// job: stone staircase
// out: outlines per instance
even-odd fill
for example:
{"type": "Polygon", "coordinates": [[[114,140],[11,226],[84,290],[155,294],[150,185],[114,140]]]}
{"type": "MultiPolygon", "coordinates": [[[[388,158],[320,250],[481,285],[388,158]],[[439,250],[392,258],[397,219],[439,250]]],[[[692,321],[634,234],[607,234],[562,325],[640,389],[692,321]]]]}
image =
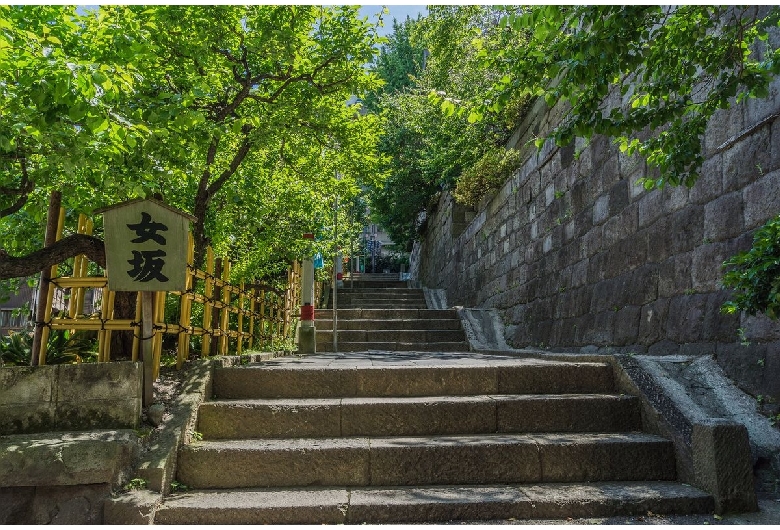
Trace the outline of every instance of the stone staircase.
{"type": "Polygon", "coordinates": [[[176,479],[193,490],[168,496],[154,518],[157,524],[280,524],[440,522],[452,520],[557,519],[655,513],[705,513],[714,509],[711,496],[677,482],[673,443],[642,431],[638,399],[614,393],[612,369],[608,364],[562,362],[469,353],[376,352],[347,354],[321,354],[216,370],[212,389],[217,398],[200,406],[198,429],[204,439],[181,448],[176,479]]]}
{"type": "MultiPolygon", "coordinates": [[[[176,479],[192,490],[168,496],[154,517],[157,524],[260,524],[391,523],[558,519],[623,515],[711,513],[715,503],[710,495],[676,481],[675,449],[671,441],[642,431],[639,398],[616,393],[610,364],[593,362],[566,362],[452,350],[424,351],[434,334],[387,341],[384,337],[404,332],[413,321],[435,322],[432,329],[416,330],[426,334],[442,329],[457,331],[450,313],[417,308],[393,309],[338,309],[339,329],[366,334],[338,345],[367,346],[365,351],[282,358],[253,365],[216,368],[213,383],[214,400],[200,405],[198,427],[203,439],[180,449],[176,479]],[[409,344],[414,351],[397,351],[409,344]]],[[[327,321],[327,311],[318,311],[319,322],[327,321]]],[[[367,284],[354,288],[372,292],[367,284]]],[[[387,284],[387,291],[403,288],[387,284]]]]}
{"type": "MultiPolygon", "coordinates": [[[[374,274],[364,274],[354,282],[346,280],[343,287],[337,290],[337,305],[338,351],[351,352],[372,350],[395,351],[469,351],[469,346],[456,310],[428,310],[422,289],[408,288],[406,282],[398,280],[398,275],[374,274]]],[[[318,352],[333,352],[333,314],[331,297],[328,309],[318,309],[315,316],[316,336],[316,348],[318,352]]]]}

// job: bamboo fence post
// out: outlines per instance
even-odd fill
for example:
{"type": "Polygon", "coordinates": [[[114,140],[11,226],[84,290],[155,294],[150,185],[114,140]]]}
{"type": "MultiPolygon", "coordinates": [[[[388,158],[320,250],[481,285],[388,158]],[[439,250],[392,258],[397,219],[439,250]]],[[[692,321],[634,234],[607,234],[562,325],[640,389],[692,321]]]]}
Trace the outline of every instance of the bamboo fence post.
{"type": "Polygon", "coordinates": [[[253,341],[254,335],[255,313],[256,305],[256,291],[253,287],[250,291],[250,295],[249,310],[250,310],[249,325],[248,350],[253,348],[254,339],[253,341]]]}
{"type": "Polygon", "coordinates": [[[231,290],[228,281],[230,276],[231,263],[226,259],[223,260],[223,272],[222,277],[223,281],[222,288],[222,301],[224,305],[220,313],[221,319],[220,325],[222,332],[219,343],[219,355],[226,355],[228,352],[228,346],[229,334],[228,336],[230,306],[231,300],[231,290]]]}
{"type": "MultiPolygon", "coordinates": [[[[97,333],[99,333],[99,354],[98,358],[99,362],[106,362],[110,361],[110,352],[111,330],[103,329],[97,333]]],[[[113,318],[115,298],[115,292],[108,290],[108,287],[104,287],[103,307],[101,309],[101,318],[104,322],[113,318]]]]}
{"type": "Polygon", "coordinates": [[[294,272],[292,266],[288,266],[287,282],[287,286],[285,290],[284,298],[283,302],[284,306],[283,311],[283,325],[282,329],[283,333],[282,339],[286,339],[288,335],[291,322],[291,310],[290,310],[292,299],[291,301],[292,295],[291,290],[292,280],[294,272]]]}
{"type": "Polygon", "coordinates": [[[241,355],[243,348],[244,333],[243,326],[243,321],[245,301],[246,301],[244,289],[246,283],[242,280],[240,284],[240,290],[238,307],[237,326],[238,335],[237,340],[237,354],[241,355]]]}
{"type": "MultiPolygon", "coordinates": [[[[72,319],[76,318],[77,314],[80,314],[79,309],[79,297],[83,292],[83,288],[79,287],[75,287],[71,289],[71,293],[69,306],[68,317],[72,319]]],[[[82,262],[85,261],[85,257],[82,253],[74,257],[73,270],[72,277],[77,278],[82,277],[82,262]]],[[[79,214],[77,228],[77,233],[82,234],[86,232],[86,216],[83,214],[79,214]]],[[[75,330],[71,330],[72,334],[75,330]]]]}
{"type": "MultiPolygon", "coordinates": [[[[142,328],[139,327],[139,332],[137,333],[133,329],[133,336],[132,359],[133,362],[137,362],[141,354],[141,346],[142,328]]],[[[135,323],[142,323],[142,293],[138,291],[137,296],[135,318],[135,323]]]]}
{"type": "MultiPolygon", "coordinates": [[[[46,290],[45,307],[42,322],[49,323],[51,319],[53,299],[54,295],[54,288],[48,280],[57,276],[58,265],[54,264],[50,269],[48,277],[44,282],[43,273],[39,288],[46,290]]],[[[47,345],[50,333],[50,328],[45,325],[41,328],[39,348],[37,359],[37,365],[45,365],[47,345]]],[[[61,239],[64,223],[65,215],[65,211],[64,207],[60,207],[56,225],[55,242],[61,239]]],[[[33,357],[35,357],[35,349],[33,348],[33,357]]]]}
{"type": "Polygon", "coordinates": [[[159,377],[163,336],[163,329],[165,329],[165,314],[166,292],[162,291],[154,292],[153,322],[154,326],[152,343],[153,347],[153,353],[154,381],[159,377]]]}
{"type": "Polygon", "coordinates": [[[266,342],[265,337],[266,339],[266,294],[265,290],[260,290],[260,320],[259,324],[260,328],[260,332],[261,348],[265,346],[266,342]]]}
{"type": "Polygon", "coordinates": [[[194,258],[194,239],[191,232],[188,238],[188,249],[187,258],[188,268],[186,276],[185,291],[181,296],[180,303],[180,317],[179,322],[180,328],[178,336],[177,353],[177,369],[181,369],[184,362],[189,356],[189,350],[190,336],[189,331],[191,320],[191,314],[192,300],[190,296],[193,290],[195,279],[195,273],[193,264],[194,258]]]}
{"type": "Polygon", "coordinates": [[[207,249],[206,275],[204,293],[204,302],[203,325],[204,333],[202,336],[201,352],[204,357],[208,357],[210,352],[212,325],[212,302],[211,298],[213,291],[214,257],[212,249],[210,245],[207,249]]]}

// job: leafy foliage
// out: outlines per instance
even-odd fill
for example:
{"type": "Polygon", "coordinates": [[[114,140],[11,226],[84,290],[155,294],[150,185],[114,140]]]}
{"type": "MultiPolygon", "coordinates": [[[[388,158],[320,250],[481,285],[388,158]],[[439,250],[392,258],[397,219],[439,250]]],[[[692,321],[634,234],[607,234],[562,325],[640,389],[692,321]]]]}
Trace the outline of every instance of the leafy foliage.
{"type": "MultiPolygon", "coordinates": [[[[768,28],[778,25],[779,8],[699,6],[533,6],[502,18],[499,25],[507,33],[524,35],[528,39],[526,45],[479,52],[486,66],[502,73],[486,95],[471,99],[470,112],[475,115],[502,109],[517,93],[544,98],[549,106],[563,104],[564,118],[548,135],[559,145],[567,145],[577,137],[589,139],[595,134],[609,135],[627,154],[638,153],[660,171],[660,178],[643,181],[646,188],[683,184],[690,186],[697,180],[703,159],[701,142],[706,123],[718,111],[750,97],[766,97],[770,80],[780,72],[780,52],[768,39],[768,28]]],[[[541,146],[546,138],[539,138],[536,145],[541,146]]]]}
{"type": "Polygon", "coordinates": [[[431,204],[438,192],[455,187],[464,171],[472,166],[487,152],[504,141],[514,122],[519,106],[508,105],[501,113],[491,113],[480,120],[457,111],[457,102],[475,97],[488,89],[495,80],[495,70],[484,69],[472,42],[477,36],[483,35],[487,49],[498,49],[510,43],[495,26],[500,13],[513,12],[516,8],[500,11],[482,6],[430,6],[429,17],[416,21],[407,19],[390,38],[390,44],[383,49],[377,61],[377,73],[389,83],[378,96],[378,107],[385,122],[379,149],[386,159],[383,169],[389,174],[382,187],[376,187],[372,192],[373,215],[398,245],[409,249],[418,232],[421,215],[431,204]],[[396,73],[404,64],[407,68],[406,77],[411,83],[401,84],[392,80],[402,77],[396,73]],[[424,70],[418,70],[417,58],[423,49],[428,51],[424,70]],[[432,104],[431,91],[445,95],[441,106],[432,104]],[[396,65],[389,71],[383,65],[396,65]]]}
{"type": "Polygon", "coordinates": [[[473,165],[467,168],[461,175],[453,194],[456,200],[462,204],[476,208],[479,202],[490,190],[498,188],[508,179],[521,163],[520,152],[514,149],[505,149],[501,147],[494,147],[486,153],[473,165]]]}
{"type": "MultiPolygon", "coordinates": [[[[0,6],[0,189],[0,246],[10,254],[23,254],[40,247],[48,192],[61,189],[69,217],[130,198],[161,195],[166,202],[194,214],[197,262],[209,243],[238,263],[234,273],[248,279],[283,268],[288,261],[315,250],[298,242],[305,231],[323,232],[333,221],[333,200],[349,203],[361,193],[361,186],[380,180],[375,152],[377,116],[365,116],[346,102],[376,86],[378,80],[363,69],[375,54],[376,31],[352,7],[342,6],[104,6],[83,12],[60,6],[0,6]]],[[[331,250],[352,235],[345,219],[338,234],[319,246],[331,250]]]]}
{"type": "Polygon", "coordinates": [[[724,267],[731,267],[724,275],[723,286],[736,290],[732,299],[724,304],[723,310],[728,313],[744,311],[751,315],[762,312],[772,319],[777,319],[780,314],[780,216],[776,216],[756,231],[751,249],[733,256],[724,263],[724,267]]]}
{"type": "MultiPolygon", "coordinates": [[[[85,362],[91,362],[96,360],[95,345],[95,339],[86,337],[82,334],[76,333],[72,334],[66,330],[52,330],[47,345],[47,364],[71,364],[85,362]]],[[[30,366],[33,337],[31,333],[25,331],[13,332],[6,336],[0,336],[0,365],[9,365],[30,366]]]]}

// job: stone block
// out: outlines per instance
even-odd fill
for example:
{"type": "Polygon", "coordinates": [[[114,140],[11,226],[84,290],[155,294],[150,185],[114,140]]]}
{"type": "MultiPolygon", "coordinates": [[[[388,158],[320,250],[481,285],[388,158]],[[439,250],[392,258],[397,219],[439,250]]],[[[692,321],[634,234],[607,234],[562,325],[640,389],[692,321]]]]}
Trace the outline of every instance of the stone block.
{"type": "MultiPolygon", "coordinates": [[[[624,272],[632,270],[643,265],[648,262],[647,256],[649,243],[647,230],[642,232],[627,233],[624,238],[616,242],[607,252],[607,274],[611,276],[618,275],[624,272]]],[[[606,241],[607,225],[605,225],[605,243],[606,241]]],[[[624,211],[626,214],[629,210],[624,211]]]]}
{"type": "Polygon", "coordinates": [[[741,513],[759,511],[754,487],[750,448],[747,431],[744,425],[720,419],[710,419],[693,424],[692,437],[692,450],[694,470],[697,485],[714,496],[716,512],[721,514],[731,512],[741,513]]]}
{"type": "Polygon", "coordinates": [[[155,514],[157,509],[162,501],[162,497],[160,493],[147,490],[132,490],[106,500],[103,509],[103,524],[114,525],[149,525],[154,523],[155,514]]]}
{"type": "Polygon", "coordinates": [[[31,511],[35,493],[35,487],[27,486],[29,487],[0,487],[0,524],[4,525],[21,524],[32,524],[32,515],[31,511]]]}
{"type": "Polygon", "coordinates": [[[630,305],[622,308],[616,313],[614,323],[615,327],[613,337],[614,345],[620,346],[636,344],[638,339],[641,313],[641,306],[630,305]]]}
{"type": "Polygon", "coordinates": [[[770,127],[763,127],[748,137],[741,140],[723,152],[723,191],[728,192],[741,189],[750,183],[760,178],[766,168],[771,166],[770,127]]]}
{"type": "Polygon", "coordinates": [[[748,186],[743,191],[744,201],[744,226],[746,230],[751,230],[763,224],[769,219],[777,214],[780,210],[780,169],[772,173],[764,175],[748,186]]]}
{"type": "Polygon", "coordinates": [[[767,349],[767,344],[752,343],[743,345],[736,341],[737,337],[734,342],[727,344],[718,344],[716,351],[716,360],[727,376],[731,379],[739,382],[741,388],[752,395],[761,395],[765,393],[765,378],[766,366],[761,366],[760,362],[766,365],[767,349]]]}
{"type": "Polygon", "coordinates": [[[638,206],[634,204],[623,209],[619,213],[612,216],[604,223],[603,232],[603,243],[604,247],[609,247],[620,241],[631,238],[637,231],[638,227],[638,206]]]}
{"type": "Polygon", "coordinates": [[[7,486],[66,486],[84,484],[120,484],[125,477],[123,473],[130,468],[138,453],[137,436],[131,431],[98,431],[83,433],[51,433],[45,438],[40,435],[18,435],[4,437],[0,442],[0,484],[7,486]]]}
{"type": "Polygon", "coordinates": [[[651,345],[661,340],[664,336],[664,325],[668,316],[669,298],[661,298],[643,306],[641,310],[637,343],[644,345],[651,345]]]}
{"type": "Polygon", "coordinates": [[[658,297],[669,298],[673,296],[679,295],[692,288],[692,268],[693,252],[688,252],[669,257],[661,264],[659,270],[659,276],[658,297]]]}
{"type": "Polygon", "coordinates": [[[111,486],[107,484],[86,484],[61,487],[36,487],[36,493],[32,508],[34,524],[72,525],[101,524],[103,519],[103,509],[104,503],[111,493],[111,486]]]}
{"type": "Polygon", "coordinates": [[[538,448],[526,435],[499,435],[490,437],[474,436],[460,436],[429,438],[385,438],[371,439],[371,485],[472,484],[494,484],[500,482],[522,482],[537,481],[541,479],[538,458],[538,448]],[[525,440],[525,442],[513,443],[516,439],[525,440]]]}
{"type": "Polygon", "coordinates": [[[739,190],[717,198],[705,205],[704,218],[704,239],[713,242],[721,241],[739,236],[744,232],[744,228],[743,221],[744,217],[743,210],[742,194],[739,190]]]}
{"type": "Polygon", "coordinates": [[[445,397],[424,397],[411,399],[387,398],[368,398],[344,400],[342,407],[341,428],[341,436],[404,436],[427,435],[448,435],[466,432],[473,433],[490,433],[496,431],[496,403],[487,396],[449,396],[445,397]]]}
{"type": "Polygon", "coordinates": [[[637,202],[639,206],[638,220],[639,228],[643,228],[652,224],[664,214],[664,203],[662,194],[658,190],[654,190],[640,197],[637,202]]]}
{"type": "Polygon", "coordinates": [[[11,366],[0,369],[0,405],[6,406],[10,405],[34,403],[43,403],[53,401],[57,366],[48,366],[36,367],[11,366]]]}
{"type": "Polygon", "coordinates": [[[609,189],[609,215],[613,217],[617,215],[627,207],[630,201],[630,193],[629,188],[630,184],[628,180],[619,180],[609,189]]]}
{"type": "Polygon", "coordinates": [[[701,175],[698,180],[690,190],[689,198],[691,202],[698,204],[703,204],[713,200],[722,195],[723,179],[723,155],[719,153],[708,158],[702,163],[701,175]]]}
{"type": "Polygon", "coordinates": [[[305,486],[315,484],[325,484],[343,486],[365,486],[369,484],[369,440],[365,438],[352,438],[342,439],[326,438],[320,439],[240,440],[203,442],[183,446],[179,453],[177,477],[183,483],[193,488],[211,489],[305,486]]]}
{"type": "Polygon", "coordinates": [[[702,324],[706,315],[708,295],[704,294],[694,294],[692,295],[683,295],[671,297],[669,311],[666,328],[666,336],[673,341],[679,343],[695,342],[702,339],[702,324]]]}
{"type": "Polygon", "coordinates": [[[610,196],[608,195],[603,195],[596,199],[593,209],[593,225],[599,225],[603,223],[608,219],[610,212],[610,204],[609,206],[610,196]]]}
{"type": "Polygon", "coordinates": [[[66,365],[58,365],[57,396],[57,409],[55,414],[60,430],[73,430],[99,428],[136,428],[140,420],[142,403],[142,367],[141,363],[125,362],[66,365]]]}
{"type": "Polygon", "coordinates": [[[539,445],[539,457],[542,469],[542,482],[576,482],[610,480],[674,480],[676,476],[674,447],[671,442],[651,435],[622,433],[614,437],[600,433],[591,435],[585,434],[574,437],[556,433],[536,435],[539,445]]]}
{"type": "Polygon", "coordinates": [[[741,105],[727,109],[721,109],[716,111],[709,121],[704,136],[704,149],[705,155],[710,154],[720,147],[731,138],[736,136],[744,127],[744,118],[741,105]]]}
{"type": "Polygon", "coordinates": [[[720,289],[724,271],[722,265],[725,260],[733,255],[734,243],[730,242],[715,243],[705,244],[697,248],[690,253],[692,258],[691,265],[691,279],[692,281],[691,288],[697,292],[705,292],[720,289]]]}
{"type": "Polygon", "coordinates": [[[746,340],[767,342],[780,340],[780,321],[771,319],[762,314],[758,314],[753,316],[745,314],[741,314],[739,327],[743,329],[746,340]]]}

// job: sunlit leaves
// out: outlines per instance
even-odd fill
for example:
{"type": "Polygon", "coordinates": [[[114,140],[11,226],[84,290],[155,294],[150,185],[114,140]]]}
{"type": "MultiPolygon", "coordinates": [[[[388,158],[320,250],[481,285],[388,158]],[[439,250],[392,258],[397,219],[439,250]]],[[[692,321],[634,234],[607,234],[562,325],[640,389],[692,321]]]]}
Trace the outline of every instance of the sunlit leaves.
{"type": "Polygon", "coordinates": [[[566,115],[548,134],[561,146],[576,138],[602,134],[616,138],[623,151],[640,154],[661,171],[661,178],[645,181],[645,186],[692,185],[696,180],[701,162],[701,141],[704,125],[714,112],[750,97],[766,97],[770,80],[780,69],[777,64],[778,50],[768,45],[767,28],[778,23],[780,10],[750,7],[684,6],[531,6],[525,12],[504,16],[499,23],[507,32],[525,35],[530,39],[526,46],[508,47],[498,54],[484,54],[484,65],[507,73],[493,85],[486,98],[471,98],[471,108],[496,110],[503,107],[501,97],[508,94],[529,92],[544,99],[549,107],[561,104],[566,115]]]}

